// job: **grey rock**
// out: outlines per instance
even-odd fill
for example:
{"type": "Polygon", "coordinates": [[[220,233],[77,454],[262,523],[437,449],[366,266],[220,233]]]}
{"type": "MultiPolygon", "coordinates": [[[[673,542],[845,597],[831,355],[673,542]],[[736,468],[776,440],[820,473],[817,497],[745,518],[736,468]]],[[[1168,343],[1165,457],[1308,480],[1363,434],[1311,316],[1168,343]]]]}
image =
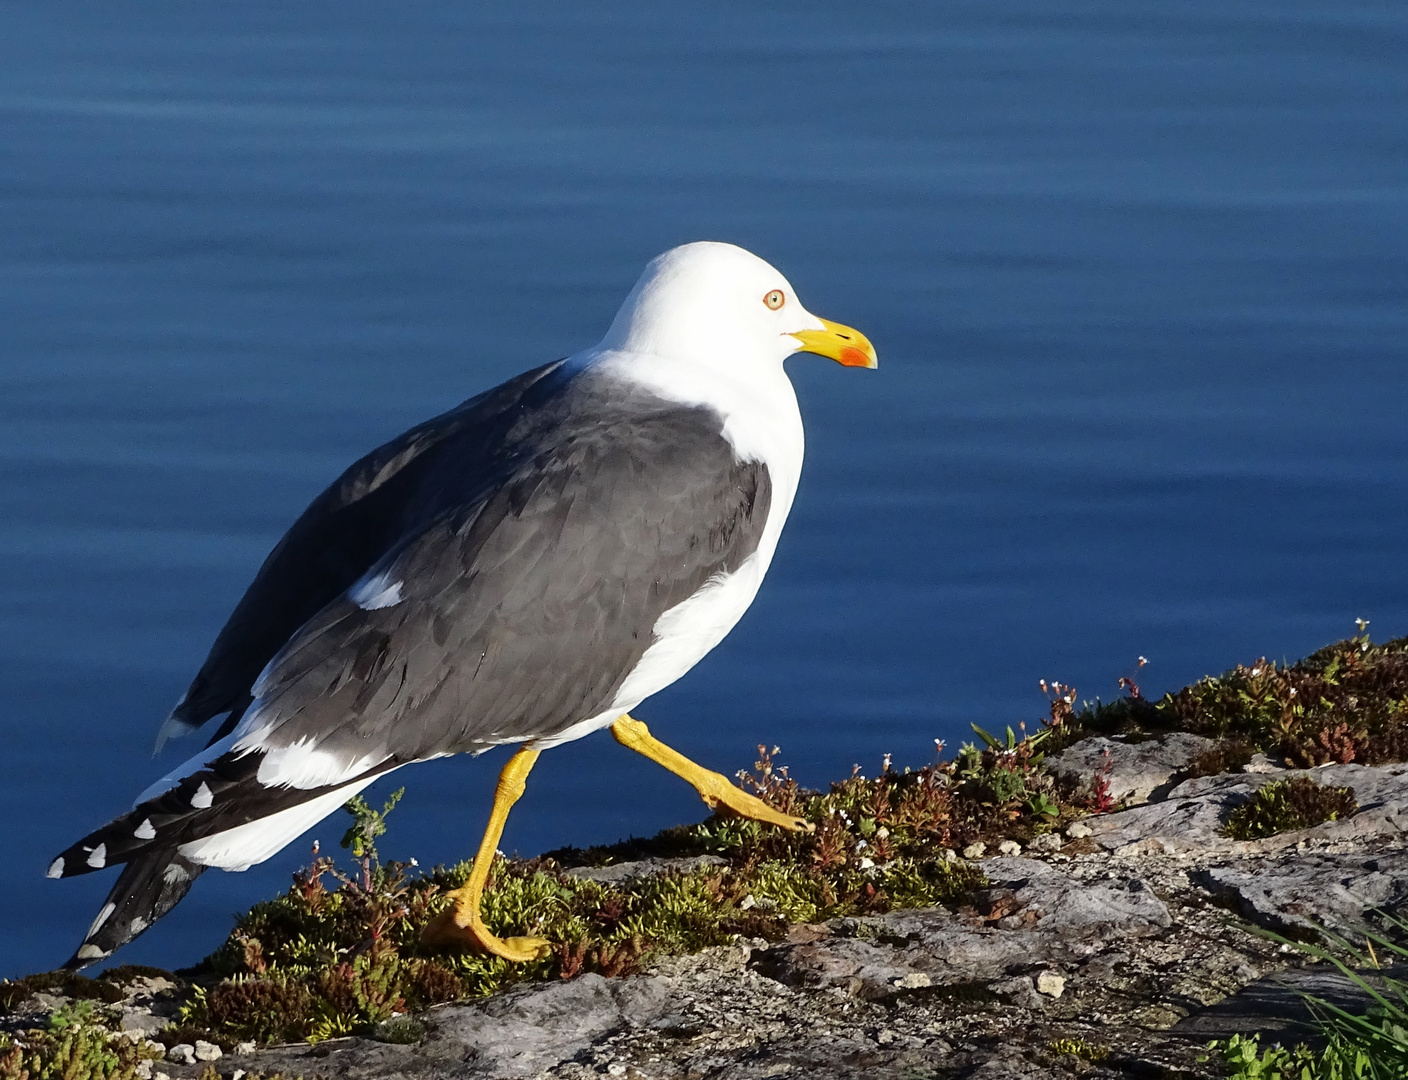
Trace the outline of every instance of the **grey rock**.
{"type": "Polygon", "coordinates": [[[1048,758],[1047,767],[1055,773],[1073,775],[1087,782],[1091,781],[1105,765],[1107,751],[1109,766],[1106,778],[1112,798],[1138,805],[1160,796],[1177,774],[1186,769],[1199,754],[1215,745],[1214,740],[1186,733],[1173,733],[1158,738],[1132,743],[1120,738],[1092,738],[1083,740],[1048,758]]]}
{"type": "Polygon", "coordinates": [[[197,1040],[194,1045],[194,1057],[197,1062],[212,1062],[219,1059],[223,1056],[223,1051],[218,1045],[202,1040],[197,1040]]]}
{"type": "Polygon", "coordinates": [[[583,867],[571,868],[564,871],[570,876],[603,883],[611,883],[653,876],[666,871],[686,873],[705,867],[727,865],[727,860],[715,855],[702,855],[685,858],[652,858],[618,863],[600,867],[583,867]]]}
{"type": "Polygon", "coordinates": [[[1028,1009],[1039,1010],[1045,1007],[1046,1003],[1037,991],[1031,978],[1026,976],[1016,976],[998,980],[987,985],[988,989],[1013,1005],[1028,1009]]]}
{"type": "Polygon", "coordinates": [[[119,1025],[122,1030],[133,1034],[150,1035],[154,1034],[166,1026],[169,1021],[168,1017],[154,1015],[150,1009],[138,1007],[125,1009],[122,1014],[119,1025]]]}
{"type": "Polygon", "coordinates": [[[1139,877],[1120,877],[1101,883],[1082,882],[1041,861],[1022,858],[988,860],[983,869],[992,883],[1013,889],[1016,900],[1022,904],[1023,922],[1036,913],[1035,929],[1075,940],[1090,934],[1102,941],[1148,935],[1171,925],[1171,916],[1164,902],[1139,877]]]}
{"type": "Polygon", "coordinates": [[[1034,1063],[1026,1056],[1014,1051],[1005,1051],[998,1049],[993,1055],[970,1071],[964,1073],[964,1080],[1053,1080],[1057,1077],[1069,1077],[1070,1073],[1064,1070],[1049,1070],[1034,1063]]]}
{"type": "Polygon", "coordinates": [[[175,1064],[193,1065],[197,1062],[194,1045],[187,1043],[180,1043],[172,1046],[167,1050],[166,1060],[175,1064]]]}
{"type": "MultiPolygon", "coordinates": [[[[929,957],[854,938],[835,938],[759,951],[752,959],[752,967],[763,975],[790,986],[808,989],[838,987],[853,995],[869,998],[883,997],[900,984],[910,984],[926,978],[932,983],[937,980],[922,968],[943,966],[931,962],[929,957]]],[[[936,922],[947,921],[936,913],[936,922]]]]}
{"type": "MultiPolygon", "coordinates": [[[[1318,966],[1279,972],[1260,978],[1214,1005],[1178,1022],[1173,1029],[1176,1033],[1201,1041],[1254,1032],[1261,1033],[1263,1046],[1278,1042],[1293,1044],[1300,1042],[1319,1044],[1319,1029],[1306,1002],[1306,995],[1321,999],[1349,1012],[1362,1015],[1372,1002],[1363,988],[1336,970],[1318,966]]],[[[1392,965],[1383,970],[1382,975],[1400,981],[1408,980],[1408,965],[1392,965]]]]}
{"type": "Polygon", "coordinates": [[[924,973],[915,972],[904,976],[896,980],[894,984],[897,989],[917,989],[932,986],[932,979],[924,973]]]}
{"type": "Polygon", "coordinates": [[[1038,993],[1053,998],[1060,998],[1064,992],[1066,980],[1063,976],[1053,972],[1046,971],[1038,974],[1036,981],[1036,989],[1038,993]]]}
{"type": "Polygon", "coordinates": [[[1033,838],[1028,846],[1029,851],[1048,853],[1060,851],[1062,844],[1059,834],[1053,832],[1039,835],[1033,838]]]}
{"type": "Polygon", "coordinates": [[[988,914],[967,916],[937,908],[902,911],[850,922],[862,937],[832,937],[796,945],[782,945],[760,952],[752,962],[758,971],[788,985],[809,988],[836,986],[864,999],[887,996],[900,981],[917,972],[937,984],[990,980],[1002,976],[1014,965],[1088,957],[1113,941],[1153,934],[1172,924],[1166,905],[1137,877],[1105,883],[1082,883],[1041,861],[1021,858],[993,858],[983,865],[993,886],[982,898],[988,914]]]}
{"type": "Polygon", "coordinates": [[[429,1016],[430,1034],[418,1050],[419,1055],[445,1062],[462,1062],[470,1068],[462,1076],[527,1077],[541,1071],[587,1048],[597,1038],[617,1028],[646,1025],[669,1010],[670,1000],[667,981],[653,976],[610,980],[589,973],[575,979],[507,994],[480,1004],[447,1008],[429,1016]]]}
{"type": "Polygon", "coordinates": [[[1280,931],[1309,929],[1317,925],[1348,932],[1364,925],[1366,914],[1380,908],[1394,910],[1408,903],[1408,851],[1393,851],[1376,855],[1305,853],[1248,866],[1236,862],[1196,872],[1193,878],[1216,896],[1233,901],[1248,918],[1264,926],[1280,931]]]}
{"type": "Polygon", "coordinates": [[[1285,768],[1284,763],[1274,761],[1264,753],[1258,752],[1253,755],[1248,763],[1241,768],[1244,773],[1273,773],[1285,768]]]}
{"type": "Polygon", "coordinates": [[[1192,779],[1176,786],[1164,801],[1089,820],[1095,840],[1105,848],[1120,854],[1197,854],[1272,852],[1310,841],[1354,843],[1408,835],[1408,764],[1372,767],[1349,764],[1263,774],[1230,774],[1192,779]],[[1361,809],[1353,817],[1255,841],[1234,841],[1219,834],[1231,813],[1267,781],[1306,774],[1320,784],[1352,787],[1361,809]]]}

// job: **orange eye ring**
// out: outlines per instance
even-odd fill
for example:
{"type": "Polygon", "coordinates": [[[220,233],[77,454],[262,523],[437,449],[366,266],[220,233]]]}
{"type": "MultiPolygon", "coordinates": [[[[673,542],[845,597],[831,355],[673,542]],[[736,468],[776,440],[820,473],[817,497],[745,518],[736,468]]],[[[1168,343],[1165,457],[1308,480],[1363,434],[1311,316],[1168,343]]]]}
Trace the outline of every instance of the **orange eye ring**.
{"type": "Polygon", "coordinates": [[[782,290],[775,289],[768,292],[763,298],[764,304],[771,310],[775,311],[781,308],[785,303],[785,295],[782,290]]]}

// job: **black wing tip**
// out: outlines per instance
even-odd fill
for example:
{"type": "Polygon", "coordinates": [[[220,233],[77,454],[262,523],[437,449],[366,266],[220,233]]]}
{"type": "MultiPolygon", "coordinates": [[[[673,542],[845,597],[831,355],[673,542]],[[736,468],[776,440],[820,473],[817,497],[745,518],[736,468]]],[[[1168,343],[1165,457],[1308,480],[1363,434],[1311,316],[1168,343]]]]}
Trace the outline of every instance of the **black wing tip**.
{"type": "Polygon", "coordinates": [[[205,867],[190,861],[173,848],[150,853],[126,864],[76,952],[63,966],[64,970],[76,971],[108,958],[118,949],[136,938],[174,907],[184,896],[205,867]]]}
{"type": "MultiPolygon", "coordinates": [[[[46,877],[52,879],[71,878],[104,869],[113,863],[108,857],[107,845],[102,842],[86,844],[82,840],[62,852],[49,864],[45,872],[46,877]]],[[[94,840],[93,836],[84,840],[94,840]]]]}
{"type": "Polygon", "coordinates": [[[61,966],[60,970],[71,972],[78,972],[111,956],[112,950],[105,951],[90,943],[84,942],[72,957],[61,966]]]}

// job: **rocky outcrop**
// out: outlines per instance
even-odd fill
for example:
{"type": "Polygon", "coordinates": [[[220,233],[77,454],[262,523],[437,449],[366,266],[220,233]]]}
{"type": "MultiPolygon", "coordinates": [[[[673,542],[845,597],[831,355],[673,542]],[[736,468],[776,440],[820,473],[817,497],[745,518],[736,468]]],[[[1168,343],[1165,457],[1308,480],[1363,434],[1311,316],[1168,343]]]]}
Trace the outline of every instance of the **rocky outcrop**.
{"type": "MultiPolygon", "coordinates": [[[[1408,766],[1333,766],[1311,771],[1320,782],[1353,787],[1361,809],[1350,818],[1253,842],[1233,842],[1218,832],[1229,813],[1264,782],[1294,774],[1276,769],[1168,783],[1195,746],[1167,738],[1160,757],[1141,750],[1140,780],[1128,779],[1130,799],[1142,791],[1154,801],[1041,838],[1021,853],[980,860],[988,884],[959,909],[929,908],[794,927],[785,941],[752,940],[658,963],[643,974],[611,980],[594,974],[520,988],[486,1001],[438,1008],[421,1017],[425,1034],[409,1046],[354,1039],[225,1055],[214,1064],[224,1077],[245,1070],[347,1078],[649,1078],[991,1078],[1214,1076],[1216,1067],[1201,1061],[1208,1038],[1265,1027],[1279,1038],[1303,1037],[1296,986],[1350,1002],[1356,989],[1321,967],[1305,967],[1301,954],[1255,932],[1256,926],[1307,933],[1316,925],[1349,930],[1378,909],[1408,905],[1408,766]]],[[[1062,759],[1104,762],[1106,746],[1076,744],[1062,759]]],[[[605,868],[607,873],[639,876],[660,868],[644,861],[605,868]]],[[[126,1002],[123,1023],[142,1028],[141,1001],[126,1002]]],[[[194,1076],[202,1066],[160,1065],[172,1077],[194,1076]]]]}
{"type": "Polygon", "coordinates": [[[1195,880],[1214,897],[1234,903],[1243,916],[1270,929],[1286,932],[1304,932],[1320,926],[1347,933],[1362,925],[1365,912],[1380,909],[1394,911],[1408,905],[1408,850],[1388,849],[1373,854],[1308,852],[1246,864],[1232,862],[1210,867],[1195,874],[1195,880]]]}
{"type": "Polygon", "coordinates": [[[867,920],[852,920],[837,926],[837,934],[818,927],[816,940],[764,949],[755,965],[760,971],[789,985],[815,988],[842,987],[851,995],[875,999],[894,993],[896,987],[915,988],[1003,978],[1013,967],[1040,964],[1063,966],[1087,959],[1118,941],[1151,936],[1171,926],[1172,918],[1164,902],[1138,877],[1122,877],[1109,881],[1081,881],[1049,864],[1028,858],[994,858],[983,865],[991,886],[978,895],[976,905],[954,913],[942,908],[899,911],[867,920]]]}
{"type": "Polygon", "coordinates": [[[1046,763],[1049,770],[1058,775],[1071,775],[1088,783],[1098,775],[1104,777],[1109,795],[1116,802],[1137,806],[1161,796],[1173,786],[1175,777],[1189,768],[1198,756],[1213,748],[1216,740],[1182,732],[1134,741],[1124,737],[1085,739],[1048,758],[1046,763]]]}
{"type": "Polygon", "coordinates": [[[1384,840],[1408,838],[1408,763],[1374,767],[1349,764],[1294,771],[1272,770],[1192,779],[1171,789],[1161,801],[1090,821],[1094,840],[1107,851],[1128,855],[1144,853],[1183,854],[1198,858],[1277,851],[1309,844],[1360,847],[1384,840]],[[1360,810],[1350,818],[1254,841],[1236,841],[1220,835],[1231,811],[1246,801],[1258,788],[1271,781],[1306,774],[1322,785],[1353,788],[1360,810]]]}

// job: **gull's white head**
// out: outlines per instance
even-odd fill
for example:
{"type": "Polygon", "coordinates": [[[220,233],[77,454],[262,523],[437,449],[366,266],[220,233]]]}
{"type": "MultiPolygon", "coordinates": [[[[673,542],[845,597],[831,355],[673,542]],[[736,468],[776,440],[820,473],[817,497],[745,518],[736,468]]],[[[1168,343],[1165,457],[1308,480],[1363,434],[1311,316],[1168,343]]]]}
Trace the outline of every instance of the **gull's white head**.
{"type": "Polygon", "coordinates": [[[864,335],[848,327],[818,318],[804,308],[787,279],[766,261],[733,244],[698,241],[671,249],[652,260],[626,299],[601,344],[601,348],[692,362],[733,371],[759,365],[778,368],[786,357],[798,351],[814,352],[849,366],[876,367],[875,351],[864,335]]]}

